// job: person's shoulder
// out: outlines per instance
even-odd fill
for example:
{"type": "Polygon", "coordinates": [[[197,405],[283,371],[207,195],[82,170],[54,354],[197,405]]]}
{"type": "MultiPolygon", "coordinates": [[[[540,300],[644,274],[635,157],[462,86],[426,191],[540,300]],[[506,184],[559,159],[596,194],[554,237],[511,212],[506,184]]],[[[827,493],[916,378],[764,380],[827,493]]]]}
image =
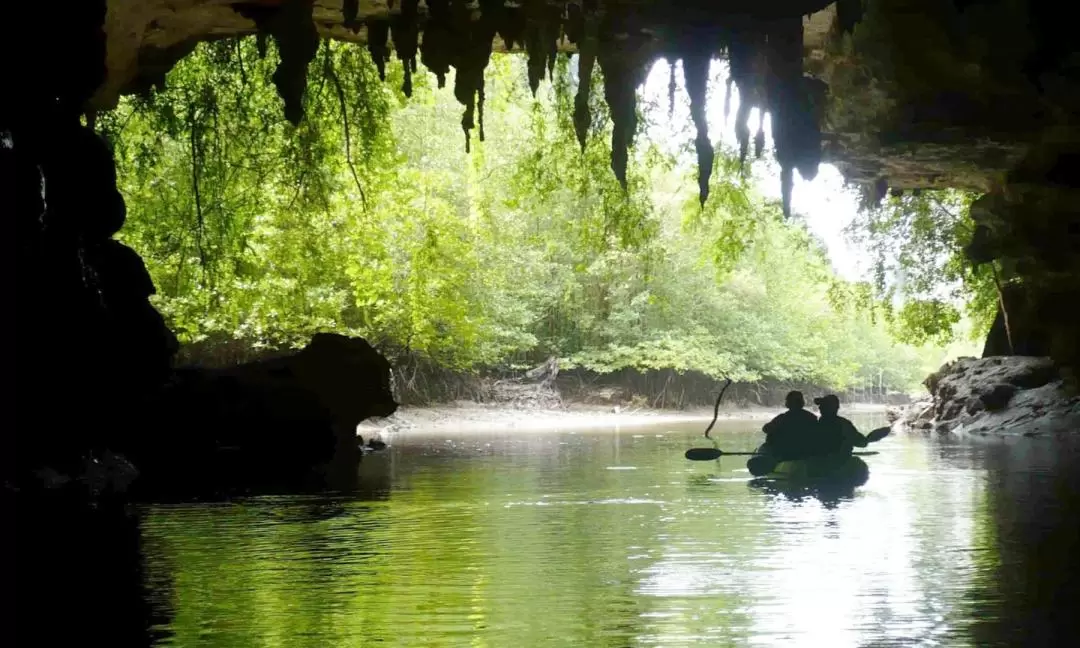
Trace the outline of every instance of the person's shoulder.
{"type": "Polygon", "coordinates": [[[771,419],[769,423],[778,423],[782,422],[786,420],[790,417],[790,411],[785,411],[778,414],[771,419]]]}
{"type": "Polygon", "coordinates": [[[816,421],[818,420],[818,417],[810,411],[804,409],[800,409],[799,412],[800,412],[799,416],[807,420],[816,421]]]}

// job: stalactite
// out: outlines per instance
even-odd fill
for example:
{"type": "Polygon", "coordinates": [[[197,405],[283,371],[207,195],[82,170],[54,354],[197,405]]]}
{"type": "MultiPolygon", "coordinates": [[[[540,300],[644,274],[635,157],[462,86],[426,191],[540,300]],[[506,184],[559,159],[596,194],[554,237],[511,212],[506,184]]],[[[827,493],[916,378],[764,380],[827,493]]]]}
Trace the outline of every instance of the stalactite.
{"type": "MultiPolygon", "coordinates": [[[[418,59],[437,77],[439,88],[444,87],[450,67],[456,68],[454,94],[464,107],[461,123],[469,150],[471,129],[478,126],[483,141],[484,73],[496,34],[508,50],[523,45],[528,53],[528,82],[534,95],[545,75],[552,75],[561,35],[578,47],[578,87],[574,101],[573,123],[578,141],[584,151],[592,117],[589,105],[593,67],[599,62],[604,74],[604,93],[612,118],[612,170],[625,187],[628,152],[637,129],[636,93],[651,59],[659,51],[667,52],[672,62],[668,87],[669,119],[674,114],[675,62],[681,57],[696,135],[695,144],[699,167],[699,199],[706,201],[715,154],[707,133],[705,93],[711,56],[726,49],[731,73],[725,88],[724,119],[730,115],[733,88],[738,90],[739,102],[735,117],[740,163],[743,167],[752,141],[755,158],[764,154],[763,114],[771,114],[777,161],[781,165],[785,212],[789,210],[793,171],[808,179],[815,175],[820,158],[824,94],[823,84],[802,76],[802,13],[818,9],[818,0],[783,8],[762,6],[755,16],[725,16],[721,8],[689,17],[673,10],[642,18],[639,11],[600,10],[596,0],[568,3],[530,0],[508,7],[503,0],[479,0],[479,12],[474,0],[428,0],[423,39],[419,39],[419,0],[403,0],[397,12],[367,17],[367,46],[383,79],[390,40],[404,67],[403,93],[410,96],[418,59]],[[675,42],[658,42],[655,21],[671,29],[675,42]],[[752,138],[748,119],[753,108],[759,109],[761,117],[752,138]]],[[[296,41],[282,45],[282,63],[275,77],[291,120],[299,120],[303,86],[297,86],[298,73],[314,55],[311,0],[287,0],[278,8],[246,3],[234,9],[256,21],[260,36],[296,41]]],[[[359,0],[342,0],[342,16],[345,27],[358,32],[359,0]]]]}
{"type": "Polygon", "coordinates": [[[806,159],[812,154],[806,148],[805,88],[802,79],[802,63],[803,35],[801,18],[778,20],[769,25],[765,52],[768,72],[765,81],[765,95],[772,119],[772,129],[776,152],[776,158],[781,168],[782,202],[785,217],[789,217],[793,177],[795,167],[809,166],[813,162],[806,159]]]}
{"type": "Polygon", "coordinates": [[[682,55],[684,81],[690,100],[690,111],[697,133],[695,144],[698,166],[699,200],[703,207],[709,195],[709,186],[714,160],[714,150],[709,138],[706,114],[706,96],[711,55],[707,48],[697,48],[682,55]]]}
{"type": "Polygon", "coordinates": [[[534,95],[546,71],[549,76],[553,75],[558,49],[558,40],[561,34],[562,20],[559,8],[553,5],[548,4],[547,0],[529,0],[525,6],[524,42],[528,58],[527,68],[530,87],[534,95]]]}
{"type": "Polygon", "coordinates": [[[723,109],[723,115],[725,122],[730,114],[730,105],[732,94],[733,78],[729,76],[726,80],[725,87],[725,93],[723,109]]]}
{"type": "Polygon", "coordinates": [[[750,131],[747,122],[751,108],[750,103],[740,98],[740,102],[736,112],[734,128],[737,142],[739,147],[739,162],[741,167],[745,164],[745,160],[748,154],[750,135],[750,131]]]}
{"type": "Polygon", "coordinates": [[[285,116],[293,125],[298,125],[303,116],[303,97],[307,84],[307,68],[317,51],[319,39],[313,20],[313,0],[286,0],[271,16],[265,23],[265,28],[275,40],[277,44],[280,60],[272,78],[284,103],[285,116]]]}
{"type": "Polygon", "coordinates": [[[586,145],[591,118],[589,104],[592,82],[592,74],[596,58],[597,43],[595,22],[590,18],[585,18],[583,22],[579,45],[578,68],[578,88],[576,92],[573,119],[577,139],[583,151],[586,145]]]}
{"type": "Polygon", "coordinates": [[[799,153],[795,166],[805,181],[813,181],[817,174],[822,158],[822,137],[821,128],[824,120],[826,96],[828,88],[824,82],[804,75],[800,89],[801,93],[798,103],[799,108],[799,120],[796,132],[799,142],[799,153]]]}
{"type": "Polygon", "coordinates": [[[389,56],[388,42],[391,22],[382,18],[368,18],[367,23],[367,48],[378,71],[380,80],[385,80],[385,66],[389,56]]]}
{"type": "Polygon", "coordinates": [[[544,41],[545,37],[544,21],[546,4],[545,0],[533,0],[526,5],[527,20],[525,28],[525,44],[527,55],[527,68],[529,85],[533,95],[535,96],[546,67],[547,49],[544,41]]]}
{"type": "Polygon", "coordinates": [[[759,118],[757,130],[754,139],[754,152],[755,158],[760,158],[763,154],[765,142],[764,128],[764,111],[759,110],[759,118]]]}
{"type": "Polygon", "coordinates": [[[563,31],[568,41],[574,44],[579,44],[583,37],[584,18],[585,14],[582,7],[575,3],[568,3],[565,9],[566,13],[563,25],[563,31]]]}
{"type": "Polygon", "coordinates": [[[471,20],[470,11],[464,2],[454,3],[451,7],[452,12],[450,16],[461,45],[453,63],[456,69],[454,93],[456,97],[465,107],[461,123],[466,139],[466,151],[471,152],[471,131],[475,124],[476,100],[478,93],[482,99],[484,88],[484,72],[488,64],[492,50],[492,45],[503,6],[501,0],[482,0],[481,5],[481,13],[478,20],[471,20]]]}
{"type": "Polygon", "coordinates": [[[454,35],[451,28],[449,0],[427,0],[428,19],[425,25],[425,30],[420,49],[421,53],[421,62],[436,76],[439,89],[445,87],[446,75],[449,71],[451,56],[454,45],[454,35]]]}
{"type": "MultiPolygon", "coordinates": [[[[763,33],[749,29],[731,34],[728,44],[730,79],[739,91],[739,104],[736,112],[734,129],[739,148],[740,166],[744,165],[749,150],[750,138],[750,130],[747,123],[751,110],[761,98],[760,59],[765,38],[763,33]]],[[[766,106],[759,104],[759,110],[766,111],[766,106]]]]}
{"type": "Polygon", "coordinates": [[[354,33],[358,33],[361,24],[357,20],[359,8],[359,0],[343,0],[342,10],[343,20],[343,25],[354,33]]]}
{"type": "Polygon", "coordinates": [[[498,34],[503,41],[507,51],[512,51],[516,45],[524,45],[525,41],[524,36],[526,24],[526,16],[524,11],[520,7],[512,6],[506,6],[503,12],[503,15],[498,28],[498,34]]]}
{"type": "Polygon", "coordinates": [[[419,0],[403,0],[400,13],[393,17],[391,21],[391,34],[397,56],[403,63],[404,77],[402,90],[406,97],[411,97],[412,91],[412,73],[415,69],[418,46],[419,25],[418,20],[418,8],[419,0]]]}
{"type": "MultiPolygon", "coordinates": [[[[669,120],[673,119],[674,112],[675,94],[677,85],[676,80],[676,60],[673,56],[669,62],[669,78],[668,89],[669,111],[669,120]]],[[[685,74],[685,67],[684,69],[684,76],[685,74]]]]}
{"type": "Polygon", "coordinates": [[[781,166],[781,172],[780,176],[781,182],[781,186],[782,208],[785,219],[790,217],[791,204],[793,189],[793,167],[789,166],[781,166]]]}
{"type": "Polygon", "coordinates": [[[550,5],[546,5],[546,18],[543,23],[544,27],[544,40],[547,47],[546,56],[548,79],[554,79],[554,70],[558,54],[558,42],[561,35],[561,18],[559,10],[554,6],[550,5]]]}
{"type": "Polygon", "coordinates": [[[629,38],[623,39],[605,38],[602,32],[598,50],[598,60],[603,74],[605,95],[613,122],[611,166],[620,184],[626,189],[627,183],[626,172],[629,148],[633,142],[637,127],[636,100],[636,89],[642,82],[646,69],[641,57],[641,43],[629,38]]]}
{"type": "Polygon", "coordinates": [[[478,119],[478,124],[479,138],[482,143],[485,139],[484,120],[484,111],[485,93],[484,86],[482,83],[477,93],[478,119]]]}

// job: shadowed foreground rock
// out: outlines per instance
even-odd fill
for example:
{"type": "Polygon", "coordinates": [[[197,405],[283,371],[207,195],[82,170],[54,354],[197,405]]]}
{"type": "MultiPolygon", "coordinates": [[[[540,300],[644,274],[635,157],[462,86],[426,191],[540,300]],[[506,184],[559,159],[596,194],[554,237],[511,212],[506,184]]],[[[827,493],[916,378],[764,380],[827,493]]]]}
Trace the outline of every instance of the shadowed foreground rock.
{"type": "Polygon", "coordinates": [[[238,489],[272,490],[305,487],[347,487],[361,455],[356,436],[356,425],[369,418],[390,416],[397,408],[390,390],[390,363],[363,339],[323,333],[315,335],[308,346],[294,354],[224,369],[187,368],[180,370],[155,407],[159,424],[149,427],[130,456],[142,474],[138,487],[152,493],[182,493],[238,489]]]}
{"type": "Polygon", "coordinates": [[[990,435],[989,434],[1035,436],[1075,433],[1080,429],[1080,396],[1070,392],[1058,369],[1050,359],[1044,357],[997,356],[979,359],[963,358],[947,364],[926,379],[924,383],[932,395],[932,400],[919,402],[909,407],[896,423],[909,429],[945,433],[990,435]]]}

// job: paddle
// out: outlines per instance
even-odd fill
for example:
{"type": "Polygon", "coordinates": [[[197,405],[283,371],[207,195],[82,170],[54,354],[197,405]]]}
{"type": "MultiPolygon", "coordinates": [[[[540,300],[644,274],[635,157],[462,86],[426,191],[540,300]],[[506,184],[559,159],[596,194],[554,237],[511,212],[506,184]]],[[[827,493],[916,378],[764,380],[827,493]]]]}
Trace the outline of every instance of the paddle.
{"type": "MultiPolygon", "coordinates": [[[[714,460],[724,456],[766,456],[767,453],[749,452],[726,452],[716,448],[692,448],[685,452],[685,457],[690,460],[697,461],[703,461],[714,460]]],[[[880,453],[876,451],[861,451],[852,453],[853,456],[872,456],[880,453]]]]}
{"type": "MultiPolygon", "coordinates": [[[[692,448],[685,452],[686,459],[694,461],[705,461],[718,459],[722,456],[760,456],[767,453],[751,452],[725,452],[717,448],[692,448]]],[[[866,437],[868,443],[879,441],[889,435],[891,431],[891,427],[883,427],[871,431],[866,437]]],[[[879,453],[875,451],[870,451],[866,452],[853,452],[853,456],[871,456],[879,453]]]]}
{"type": "Polygon", "coordinates": [[[868,443],[872,443],[881,440],[890,434],[891,428],[888,426],[876,429],[867,434],[866,437],[868,443]]]}

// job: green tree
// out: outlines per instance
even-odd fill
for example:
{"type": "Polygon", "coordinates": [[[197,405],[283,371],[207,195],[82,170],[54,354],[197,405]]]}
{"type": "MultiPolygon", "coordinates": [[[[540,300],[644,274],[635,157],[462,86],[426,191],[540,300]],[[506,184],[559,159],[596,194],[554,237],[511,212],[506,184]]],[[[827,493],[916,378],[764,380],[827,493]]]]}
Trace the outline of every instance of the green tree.
{"type": "Polygon", "coordinates": [[[874,286],[900,340],[916,344],[928,342],[949,343],[954,339],[962,318],[966,316],[974,322],[973,334],[980,335],[986,332],[994,316],[997,297],[990,268],[973,269],[964,257],[963,247],[970,242],[974,231],[974,224],[969,215],[970,205],[976,196],[971,192],[949,191],[927,191],[888,198],[880,207],[863,210],[848,230],[857,243],[867,246],[876,257],[874,286]]]}

